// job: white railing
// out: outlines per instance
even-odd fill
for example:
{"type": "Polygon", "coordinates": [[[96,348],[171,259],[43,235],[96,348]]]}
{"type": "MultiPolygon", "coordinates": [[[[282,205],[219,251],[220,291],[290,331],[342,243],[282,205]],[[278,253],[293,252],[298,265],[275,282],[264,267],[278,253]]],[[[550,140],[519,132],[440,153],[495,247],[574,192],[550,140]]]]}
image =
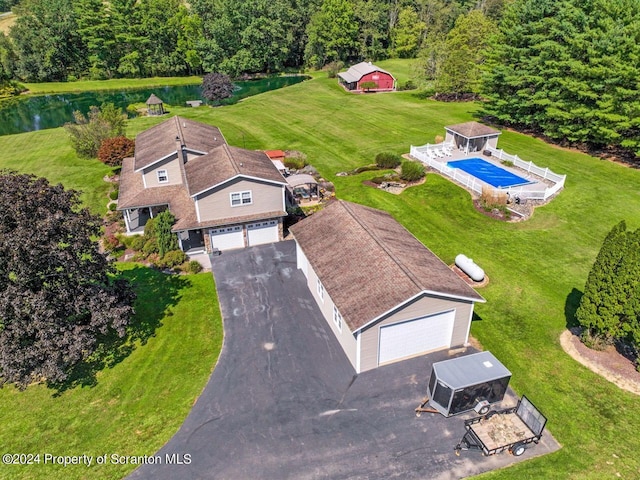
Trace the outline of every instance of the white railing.
{"type": "MultiPolygon", "coordinates": [[[[488,146],[491,155],[499,159],[511,161],[515,166],[541,178],[551,181],[554,185],[543,190],[527,190],[526,186],[502,188],[494,188],[494,190],[505,192],[511,196],[523,199],[531,199],[546,200],[563,188],[567,175],[559,175],[546,168],[541,168],[531,162],[525,162],[516,155],[510,155],[503,151],[488,146]]],[[[447,144],[427,144],[422,146],[410,146],[410,156],[433,168],[474,192],[481,193],[484,183],[459,169],[448,167],[445,161],[436,159],[435,151],[442,152],[453,147],[447,144]]]]}

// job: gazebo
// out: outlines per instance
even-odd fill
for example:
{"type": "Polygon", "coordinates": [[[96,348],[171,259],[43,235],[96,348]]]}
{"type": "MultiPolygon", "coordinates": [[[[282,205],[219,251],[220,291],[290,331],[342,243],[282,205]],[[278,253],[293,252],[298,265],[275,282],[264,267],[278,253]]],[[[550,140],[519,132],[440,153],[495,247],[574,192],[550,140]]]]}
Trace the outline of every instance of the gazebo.
{"type": "Polygon", "coordinates": [[[146,102],[148,113],[148,115],[156,116],[163,115],[165,112],[163,106],[163,101],[158,97],[152,93],[149,98],[146,102]]]}
{"type": "Polygon", "coordinates": [[[480,123],[473,121],[444,127],[446,134],[445,143],[451,145],[460,150],[464,150],[465,154],[481,151],[488,146],[493,148],[497,148],[497,141],[498,137],[501,133],[500,131],[480,123]]]}
{"type": "Polygon", "coordinates": [[[289,189],[296,201],[310,201],[319,199],[319,191],[318,184],[314,177],[308,174],[295,174],[286,178],[289,189]]]}

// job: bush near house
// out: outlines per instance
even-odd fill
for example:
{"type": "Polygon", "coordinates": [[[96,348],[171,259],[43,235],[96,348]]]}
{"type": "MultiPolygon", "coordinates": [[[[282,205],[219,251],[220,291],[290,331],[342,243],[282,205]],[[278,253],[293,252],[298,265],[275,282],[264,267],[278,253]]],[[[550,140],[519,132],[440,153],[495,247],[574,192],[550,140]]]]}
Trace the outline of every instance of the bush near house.
{"type": "Polygon", "coordinates": [[[98,151],[98,159],[107,165],[112,166],[121,166],[123,158],[131,157],[134,155],[135,143],[134,141],[123,136],[118,136],[103,140],[98,151]]]}

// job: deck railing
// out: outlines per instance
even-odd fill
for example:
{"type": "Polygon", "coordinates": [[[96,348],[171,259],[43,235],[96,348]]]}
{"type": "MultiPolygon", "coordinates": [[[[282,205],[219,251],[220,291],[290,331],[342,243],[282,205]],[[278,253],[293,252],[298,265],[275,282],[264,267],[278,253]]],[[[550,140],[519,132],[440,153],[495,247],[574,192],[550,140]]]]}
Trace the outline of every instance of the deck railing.
{"type": "MultiPolygon", "coordinates": [[[[517,167],[529,173],[553,183],[544,190],[529,190],[527,186],[500,188],[489,187],[497,191],[508,193],[511,197],[518,197],[522,199],[529,199],[546,200],[563,188],[567,175],[559,175],[546,168],[542,168],[531,162],[525,162],[516,155],[511,155],[501,150],[490,147],[485,149],[500,160],[510,161],[517,167]]],[[[484,182],[480,182],[474,177],[458,169],[448,167],[445,162],[437,159],[434,152],[442,152],[443,146],[451,149],[451,145],[439,144],[427,144],[422,146],[410,146],[410,156],[422,162],[449,177],[466,188],[478,193],[482,193],[483,186],[488,186],[484,182]]]]}

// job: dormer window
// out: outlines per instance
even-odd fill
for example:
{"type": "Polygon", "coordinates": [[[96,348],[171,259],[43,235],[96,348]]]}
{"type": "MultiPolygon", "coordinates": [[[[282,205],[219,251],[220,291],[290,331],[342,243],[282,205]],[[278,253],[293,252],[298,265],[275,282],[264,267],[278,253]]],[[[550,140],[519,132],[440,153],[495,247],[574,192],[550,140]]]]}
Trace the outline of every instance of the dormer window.
{"type": "Polygon", "coordinates": [[[163,169],[164,170],[158,170],[157,173],[158,183],[168,183],[168,175],[167,170],[163,169]]]}

